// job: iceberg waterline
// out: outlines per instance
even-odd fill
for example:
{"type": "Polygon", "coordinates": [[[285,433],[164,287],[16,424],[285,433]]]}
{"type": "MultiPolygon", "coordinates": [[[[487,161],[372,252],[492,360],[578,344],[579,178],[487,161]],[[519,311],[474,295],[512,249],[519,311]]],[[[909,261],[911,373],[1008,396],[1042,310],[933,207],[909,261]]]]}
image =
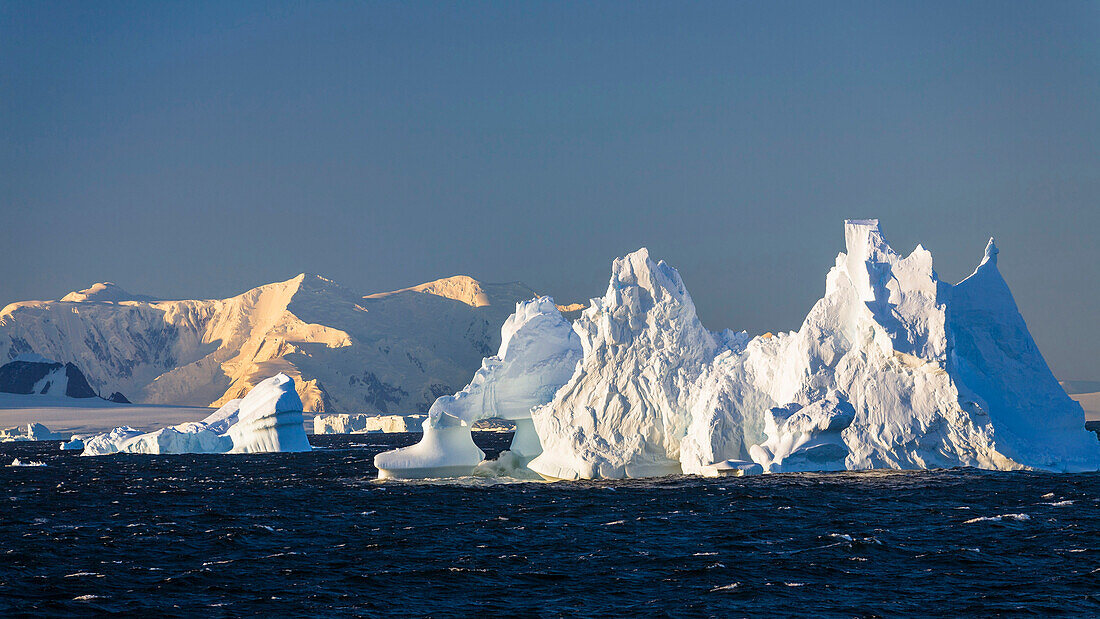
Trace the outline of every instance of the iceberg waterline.
{"type": "MultiPolygon", "coordinates": [[[[1100,470],[1100,447],[1084,427],[1084,410],[1062,390],[1038,350],[997,267],[998,250],[992,238],[975,273],[955,286],[938,279],[929,252],[920,246],[903,258],[888,245],[876,219],[845,221],[846,248],[826,277],[826,290],[798,331],[750,338],[743,332],[712,333],[703,327],[678,271],[663,262],[653,262],[644,248],[615,261],[608,289],[572,324],[580,356],[569,372],[526,361],[519,372],[500,371],[511,361],[508,336],[463,393],[438,399],[424,425],[425,439],[417,446],[378,455],[376,462],[383,478],[405,468],[420,476],[467,475],[481,455],[469,438],[469,424],[479,415],[503,411],[515,419],[529,419],[540,444],[528,467],[548,479],[625,478],[680,473],[712,475],[758,468],[766,472],[887,468],[904,469],[963,466],[991,469],[1033,468],[1059,471],[1100,470]],[[535,398],[533,384],[547,389],[560,381],[560,388],[535,398]]],[[[533,330],[523,346],[515,348],[515,359],[541,347],[559,351],[559,362],[577,350],[561,329],[533,330]]],[[[507,324],[522,324],[530,308],[522,303],[507,324]]],[[[550,322],[561,317],[551,303],[541,311],[550,322]]]]}

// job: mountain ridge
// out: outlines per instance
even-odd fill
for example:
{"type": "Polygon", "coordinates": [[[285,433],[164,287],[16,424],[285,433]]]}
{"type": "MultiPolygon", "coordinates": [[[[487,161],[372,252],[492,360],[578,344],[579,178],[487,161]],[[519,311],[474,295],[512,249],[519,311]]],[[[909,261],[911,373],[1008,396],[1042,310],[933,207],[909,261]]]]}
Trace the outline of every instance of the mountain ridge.
{"type": "Polygon", "coordinates": [[[376,412],[425,410],[435,398],[465,383],[485,354],[499,344],[499,327],[518,302],[536,295],[523,283],[487,284],[468,276],[456,276],[390,292],[361,295],[317,274],[301,273],[289,280],[264,284],[225,299],[163,300],[129,293],[108,281],[65,295],[62,300],[15,302],[0,310],[0,360],[33,353],[76,363],[101,392],[121,391],[140,403],[218,406],[245,393],[263,379],[281,371],[294,378],[307,411],[376,412]]]}

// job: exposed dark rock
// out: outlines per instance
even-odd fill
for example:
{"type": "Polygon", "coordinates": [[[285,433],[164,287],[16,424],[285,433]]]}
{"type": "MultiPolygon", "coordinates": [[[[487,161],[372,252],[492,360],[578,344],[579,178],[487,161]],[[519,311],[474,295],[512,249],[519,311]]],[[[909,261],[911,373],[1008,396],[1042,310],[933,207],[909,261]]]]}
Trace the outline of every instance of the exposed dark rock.
{"type": "Polygon", "coordinates": [[[384,411],[392,404],[400,402],[403,397],[409,395],[404,389],[382,381],[372,372],[365,372],[360,378],[352,377],[351,385],[360,384],[364,386],[364,401],[378,409],[384,411]]]}
{"type": "Polygon", "coordinates": [[[62,366],[58,364],[51,364],[21,361],[12,361],[0,367],[0,392],[20,394],[31,394],[36,383],[52,371],[62,366]]]}
{"type": "Polygon", "coordinates": [[[103,399],[116,403],[121,403],[128,404],[132,403],[121,393],[119,392],[113,392],[108,396],[103,399]]]}
{"type": "MultiPolygon", "coordinates": [[[[45,360],[38,361],[16,360],[0,366],[0,392],[20,394],[30,394],[35,392],[34,386],[51,374],[64,367],[67,385],[65,393],[66,397],[81,398],[95,397],[96,394],[81,371],[71,363],[62,364],[45,360]]],[[[36,393],[48,393],[54,381],[47,381],[36,393]]]]}
{"type": "Polygon", "coordinates": [[[96,397],[97,393],[92,389],[83,373],[73,363],[66,363],[65,366],[66,375],[68,379],[66,391],[66,396],[76,398],[85,398],[96,397]]]}

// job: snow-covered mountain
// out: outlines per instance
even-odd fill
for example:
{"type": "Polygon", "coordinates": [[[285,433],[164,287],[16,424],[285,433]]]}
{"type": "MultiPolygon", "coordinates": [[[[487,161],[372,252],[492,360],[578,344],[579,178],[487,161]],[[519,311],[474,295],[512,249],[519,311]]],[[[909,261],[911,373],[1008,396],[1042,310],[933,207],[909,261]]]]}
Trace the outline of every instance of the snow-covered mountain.
{"type": "Polygon", "coordinates": [[[282,371],[293,379],[307,412],[424,412],[438,396],[455,392],[499,345],[499,328],[518,302],[537,296],[522,283],[485,284],[463,275],[391,292],[362,296],[318,275],[302,274],[290,280],[261,286],[225,300],[160,300],[130,293],[109,282],[66,295],[62,300],[12,303],[0,311],[0,361],[31,353],[76,364],[99,393],[121,392],[134,402],[216,407],[246,394],[258,382],[282,371]]]}

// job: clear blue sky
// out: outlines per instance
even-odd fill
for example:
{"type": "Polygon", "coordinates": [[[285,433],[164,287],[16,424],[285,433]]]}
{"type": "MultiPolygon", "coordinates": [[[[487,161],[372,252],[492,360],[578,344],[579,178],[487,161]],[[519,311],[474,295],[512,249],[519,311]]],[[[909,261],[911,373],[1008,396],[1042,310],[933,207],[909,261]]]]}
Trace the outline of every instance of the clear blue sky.
{"type": "Polygon", "coordinates": [[[940,276],[955,282],[971,272],[991,234],[997,234],[1002,269],[1047,359],[1061,378],[1099,379],[1100,248],[1100,4],[1080,2],[746,3],[372,3],[296,4],[225,2],[0,2],[0,302],[55,298],[96,281],[111,280],[134,292],[170,297],[222,297],[305,271],[319,273],[367,294],[461,272],[488,281],[521,280],[566,302],[602,294],[612,258],[644,245],[681,271],[708,328],[795,329],[824,288],[824,276],[843,245],[843,217],[879,217],[895,248],[908,253],[919,241],[933,251],[940,276]]]}

